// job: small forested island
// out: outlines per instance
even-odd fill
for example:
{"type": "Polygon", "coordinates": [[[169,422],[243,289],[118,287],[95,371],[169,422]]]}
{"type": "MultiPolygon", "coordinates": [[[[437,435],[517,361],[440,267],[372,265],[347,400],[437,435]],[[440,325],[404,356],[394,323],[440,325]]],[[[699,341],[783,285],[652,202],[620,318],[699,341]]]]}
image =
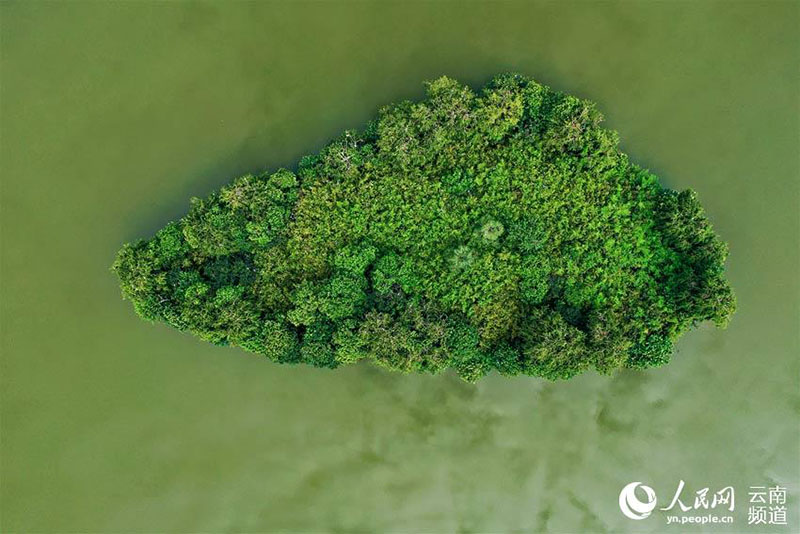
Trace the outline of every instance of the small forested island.
{"type": "Polygon", "coordinates": [[[495,78],[478,94],[446,76],[428,84],[426,100],[389,105],[361,132],[347,131],[316,155],[303,157],[294,172],[287,170],[244,176],[205,199],[192,199],[190,213],[160,230],[150,239],[124,245],[113,265],[124,295],[142,318],[164,322],[213,343],[235,345],[282,363],[302,363],[331,368],[367,358],[392,370],[438,372],[448,367],[472,382],[494,369],[505,375],[526,374],[552,379],[567,378],[592,368],[606,374],[618,368],[643,368],[667,363],[679,335],[706,319],[724,327],[735,309],[735,297],[723,274],[727,247],[714,233],[694,192],[664,189],[653,174],[631,162],[618,148],[617,133],[601,127],[602,116],[591,102],[558,92],[525,77],[509,73],[495,78]]]}

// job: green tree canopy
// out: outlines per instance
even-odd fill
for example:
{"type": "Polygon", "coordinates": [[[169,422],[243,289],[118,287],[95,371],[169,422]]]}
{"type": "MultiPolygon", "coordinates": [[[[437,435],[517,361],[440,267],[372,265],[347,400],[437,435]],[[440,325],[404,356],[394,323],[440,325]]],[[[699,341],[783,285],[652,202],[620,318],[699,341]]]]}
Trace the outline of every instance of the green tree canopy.
{"type": "Polygon", "coordinates": [[[602,116],[590,102],[555,91],[519,75],[496,76],[479,94],[445,76],[427,85],[427,100],[386,106],[363,132],[347,131],[318,154],[302,158],[296,170],[243,176],[206,199],[193,199],[189,213],[147,239],[123,246],[114,264],[124,294],[143,318],[167,323],[216,344],[233,344],[276,361],[330,367],[367,359],[394,370],[437,372],[449,366],[470,382],[495,369],[502,373],[568,378],[591,367],[605,373],[620,367],[649,367],[668,362],[674,341],[689,328],[706,319],[725,326],[735,307],[734,295],[724,277],[725,244],[715,235],[693,191],[676,192],[660,186],[656,176],[634,164],[618,148],[617,133],[601,127],[602,116]]]}

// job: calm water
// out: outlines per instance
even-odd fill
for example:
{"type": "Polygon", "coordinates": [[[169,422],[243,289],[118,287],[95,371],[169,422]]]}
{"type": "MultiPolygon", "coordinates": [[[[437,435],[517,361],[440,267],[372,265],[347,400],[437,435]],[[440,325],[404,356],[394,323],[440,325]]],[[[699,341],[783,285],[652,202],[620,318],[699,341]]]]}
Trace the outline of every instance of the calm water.
{"type": "Polygon", "coordinates": [[[765,531],[746,527],[748,485],[788,485],[790,532],[800,526],[800,419],[798,311],[800,142],[798,3],[451,3],[117,3],[3,3],[0,96],[2,187],[2,531],[628,531],[692,531],[666,524],[663,511],[637,523],[622,516],[616,503],[621,486],[638,479],[652,486],[665,507],[682,478],[689,498],[697,488],[737,487],[736,523],[725,531],[765,531]],[[658,173],[671,188],[696,188],[718,232],[730,243],[729,274],[741,307],[727,332],[703,326],[683,339],[671,366],[607,377],[589,374],[563,384],[493,375],[474,386],[453,376],[400,376],[362,364],[334,372],[273,364],[235,349],[214,347],[161,325],[145,324],[121,298],[109,265],[122,242],[147,235],[185,212],[191,195],[204,195],[244,172],[290,165],[346,128],[361,127],[382,104],[423,95],[421,81],[446,74],[477,87],[498,71],[518,70],[554,87],[598,102],[634,160],[658,173]]]}

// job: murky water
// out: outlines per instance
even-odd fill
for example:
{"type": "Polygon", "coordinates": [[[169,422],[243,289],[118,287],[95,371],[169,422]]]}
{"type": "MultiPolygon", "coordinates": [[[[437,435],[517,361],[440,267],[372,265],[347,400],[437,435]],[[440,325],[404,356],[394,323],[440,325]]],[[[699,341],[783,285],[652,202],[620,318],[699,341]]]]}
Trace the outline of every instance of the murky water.
{"type": "Polygon", "coordinates": [[[695,490],[733,485],[737,492],[735,523],[716,530],[743,532],[769,530],[747,526],[748,486],[780,484],[789,487],[787,533],[800,527],[800,420],[798,310],[800,141],[798,3],[380,3],[3,3],[0,93],[2,192],[2,531],[606,531],[693,531],[701,526],[667,526],[663,511],[641,521],[626,519],[616,504],[622,485],[639,480],[653,487],[664,507],[683,478],[689,503],[695,490]],[[189,196],[206,194],[242,172],[290,165],[346,128],[362,126],[383,103],[422,96],[421,81],[446,74],[476,86],[507,69],[520,71],[552,86],[598,102],[634,160],[656,171],[671,188],[696,188],[718,232],[730,243],[729,275],[739,299],[739,310],[727,332],[704,326],[684,338],[671,364],[665,368],[606,377],[589,374],[562,384],[493,375],[473,387],[448,374],[439,377],[394,375],[366,364],[333,371],[276,365],[238,350],[214,347],[161,325],[146,324],[122,301],[109,265],[122,242],[148,234],[187,211],[189,196]]]}

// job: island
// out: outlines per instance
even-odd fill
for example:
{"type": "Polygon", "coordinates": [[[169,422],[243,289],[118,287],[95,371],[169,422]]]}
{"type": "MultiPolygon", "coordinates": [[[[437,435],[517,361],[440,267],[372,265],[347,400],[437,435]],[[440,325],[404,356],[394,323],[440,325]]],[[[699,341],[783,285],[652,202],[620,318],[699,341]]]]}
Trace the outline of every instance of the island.
{"type": "Polygon", "coordinates": [[[328,369],[366,359],[395,371],[436,373],[449,368],[471,383],[492,371],[564,380],[591,368],[607,375],[617,369],[659,366],[669,361],[676,339],[704,320],[725,327],[735,309],[735,297],[723,271],[728,248],[714,232],[694,191],[672,191],[618,149],[618,133],[600,126],[603,118],[593,103],[551,89],[520,74],[499,75],[478,92],[445,76],[427,84],[426,99],[388,105],[361,131],[346,131],[317,154],[303,157],[293,169],[244,175],[205,199],[192,198],[189,212],[148,239],[123,245],[113,265],[124,295],[143,319],[160,321],[219,345],[234,345],[281,363],[303,363],[328,369]]]}

